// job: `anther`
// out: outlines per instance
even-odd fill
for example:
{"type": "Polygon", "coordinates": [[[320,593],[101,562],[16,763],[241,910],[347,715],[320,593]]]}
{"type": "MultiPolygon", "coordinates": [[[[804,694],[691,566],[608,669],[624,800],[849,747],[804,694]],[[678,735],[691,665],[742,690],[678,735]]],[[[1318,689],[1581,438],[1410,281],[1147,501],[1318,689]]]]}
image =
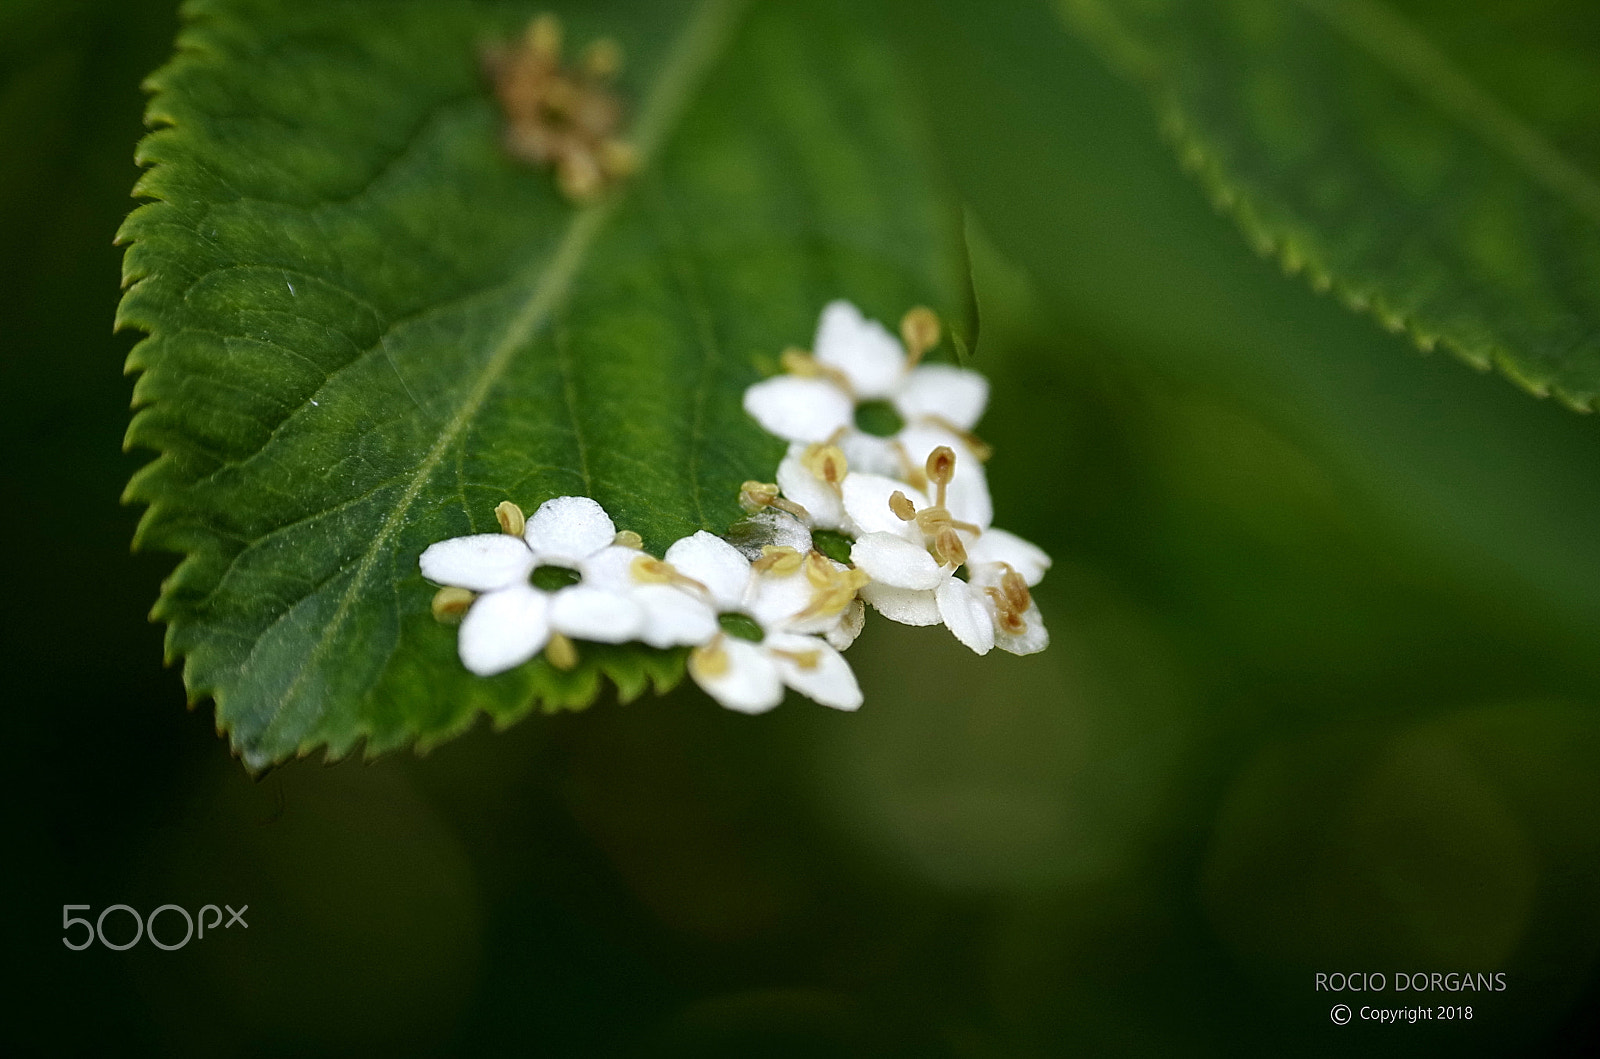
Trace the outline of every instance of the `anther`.
{"type": "Polygon", "coordinates": [[[502,501],[495,509],[495,515],[502,532],[506,534],[519,537],[523,535],[526,523],[526,519],[524,513],[520,507],[511,501],[502,501]]]}
{"type": "Polygon", "coordinates": [[[829,380],[846,392],[853,394],[853,388],[847,375],[837,369],[821,363],[810,353],[795,347],[791,347],[780,354],[780,364],[785,372],[799,377],[822,378],[829,380]]]}
{"type": "Polygon", "coordinates": [[[741,485],[739,500],[740,507],[747,512],[753,514],[767,507],[777,508],[806,521],[811,517],[804,507],[780,496],[779,488],[775,484],[749,480],[741,485]]]}
{"type": "Polygon", "coordinates": [[[436,621],[444,623],[458,623],[476,597],[472,591],[457,587],[443,587],[436,592],[431,603],[432,615],[436,621]]]}
{"type": "Polygon", "coordinates": [[[601,38],[592,42],[585,48],[582,59],[583,69],[589,76],[604,79],[614,78],[620,71],[623,63],[623,51],[616,41],[610,38],[601,38]]]}
{"type": "Polygon", "coordinates": [[[777,576],[787,576],[800,570],[804,557],[794,548],[786,546],[763,545],[761,557],[752,564],[752,568],[759,573],[771,573],[777,576]]]}
{"type": "Polygon", "coordinates": [[[948,525],[941,528],[936,535],[931,550],[935,558],[943,565],[960,566],[966,563],[967,555],[964,545],[953,526],[948,525]]]}
{"type": "Polygon", "coordinates": [[[561,633],[553,633],[545,649],[546,658],[557,670],[569,671],[577,666],[579,659],[578,652],[570,639],[561,633]]]}
{"type": "Polygon", "coordinates": [[[692,675],[699,679],[713,679],[726,675],[731,667],[731,662],[727,652],[723,646],[724,635],[720,633],[710,643],[696,648],[689,656],[688,666],[692,675]]]}
{"type": "Polygon", "coordinates": [[[612,545],[628,548],[632,550],[641,550],[643,546],[642,538],[636,531],[624,530],[616,533],[612,545]]]}
{"type": "Polygon", "coordinates": [[[838,491],[849,468],[844,454],[837,446],[830,444],[813,443],[804,450],[801,459],[802,466],[816,478],[838,491]]]}
{"type": "Polygon", "coordinates": [[[536,17],[530,24],[527,31],[527,45],[532,55],[553,65],[559,62],[561,53],[563,32],[559,18],[551,13],[545,13],[536,17]]]}
{"type": "Polygon", "coordinates": [[[956,456],[950,447],[941,445],[933,449],[926,460],[925,469],[927,477],[937,488],[935,506],[943,508],[945,504],[946,490],[954,476],[956,456]]]}
{"type": "Polygon", "coordinates": [[[937,316],[930,308],[919,306],[907,311],[900,323],[900,333],[908,353],[907,368],[915,367],[925,353],[937,345],[940,339],[941,325],[937,316]]]}
{"type": "Polygon", "coordinates": [[[896,490],[891,494],[888,503],[893,514],[903,521],[912,521],[916,518],[917,512],[914,504],[902,491],[896,490]]]}

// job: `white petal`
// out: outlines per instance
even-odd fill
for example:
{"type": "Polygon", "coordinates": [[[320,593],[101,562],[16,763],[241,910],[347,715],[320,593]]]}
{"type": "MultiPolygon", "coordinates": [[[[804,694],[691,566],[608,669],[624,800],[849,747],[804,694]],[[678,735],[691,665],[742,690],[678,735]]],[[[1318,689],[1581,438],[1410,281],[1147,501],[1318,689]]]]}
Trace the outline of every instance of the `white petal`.
{"type": "Polygon", "coordinates": [[[583,560],[578,566],[584,584],[620,592],[630,591],[637,586],[631,572],[634,560],[647,553],[638,550],[616,545],[604,548],[583,560]]]}
{"type": "Polygon", "coordinates": [[[794,631],[789,628],[793,618],[811,603],[813,588],[801,570],[791,574],[779,576],[770,572],[753,576],[742,608],[765,630],[794,631]]]}
{"type": "Polygon", "coordinates": [[[879,322],[867,319],[849,302],[840,300],[829,303],[823,310],[814,343],[814,355],[819,362],[842,371],[848,376],[858,398],[864,400],[886,398],[897,389],[905,373],[906,355],[900,342],[879,322]]]}
{"type": "Polygon", "coordinates": [[[561,565],[575,568],[585,559],[611,544],[616,536],[616,527],[601,505],[587,497],[568,496],[552,498],[543,503],[527,521],[524,536],[541,565],[561,565]]]}
{"type": "Polygon", "coordinates": [[[921,492],[904,483],[890,478],[872,474],[858,474],[852,472],[846,476],[841,486],[845,511],[863,534],[878,532],[889,533],[909,539],[920,533],[913,522],[901,520],[889,506],[890,498],[895,491],[903,493],[919,511],[930,505],[929,501],[921,492]]]}
{"type": "Polygon", "coordinates": [[[1037,585],[1052,564],[1051,558],[1037,546],[1005,530],[992,528],[967,544],[968,564],[974,581],[981,581],[986,585],[998,586],[1001,572],[996,572],[991,579],[985,574],[980,574],[978,567],[1001,563],[1009,564],[1030,586],[1037,585]]]}
{"type": "Polygon", "coordinates": [[[801,459],[806,446],[795,444],[779,465],[776,476],[776,482],[786,498],[804,507],[810,515],[814,528],[839,529],[844,521],[844,510],[840,495],[832,486],[818,478],[805,467],[801,459]]]}
{"type": "Polygon", "coordinates": [[[689,672],[698,685],[726,708],[750,714],[762,713],[774,708],[782,701],[783,689],[776,664],[765,650],[751,642],[725,635],[717,646],[726,655],[728,664],[724,672],[714,675],[707,674],[691,655],[689,672]]]}
{"type": "Polygon", "coordinates": [[[959,641],[979,655],[987,654],[995,643],[995,628],[992,615],[984,604],[982,592],[963,581],[952,577],[937,589],[935,594],[941,619],[959,641]]]}
{"type": "Polygon", "coordinates": [[[504,588],[524,582],[534,565],[534,556],[520,538],[501,533],[492,533],[453,538],[430,545],[419,557],[421,575],[433,582],[482,592],[504,588]]]}
{"type": "Polygon", "coordinates": [[[932,450],[941,445],[949,446],[956,454],[955,476],[947,489],[946,506],[955,519],[987,528],[993,520],[993,507],[984,467],[960,436],[943,428],[925,425],[909,425],[897,435],[916,467],[923,467],[932,450]]]}
{"type": "Polygon", "coordinates": [[[627,595],[594,586],[578,584],[561,589],[554,594],[550,607],[550,624],[555,630],[576,638],[605,643],[621,643],[634,639],[645,623],[644,608],[627,595]]]}
{"type": "Polygon", "coordinates": [[[892,478],[900,478],[906,472],[891,438],[879,437],[857,429],[851,429],[837,442],[844,453],[851,473],[863,473],[880,475],[892,478]]]}
{"type": "Polygon", "coordinates": [[[743,407],[769,433],[793,442],[821,442],[827,440],[842,427],[853,426],[854,402],[837,385],[825,379],[787,375],[780,375],[752,385],[744,392],[743,407]]]}
{"type": "Polygon", "coordinates": [[[972,371],[944,364],[925,364],[917,367],[910,372],[894,398],[894,405],[902,417],[909,421],[931,416],[940,418],[960,430],[971,430],[982,417],[988,397],[989,387],[985,377],[972,371]]]}
{"type": "Polygon", "coordinates": [[[865,617],[865,603],[858,597],[848,605],[835,624],[824,633],[825,640],[837,650],[843,651],[849,648],[859,636],[864,627],[865,617]]]}
{"type": "Polygon", "coordinates": [[[750,561],[728,542],[706,531],[700,531],[676,542],[668,549],[665,558],[678,572],[704,585],[720,610],[736,610],[742,605],[751,576],[750,561]]]}
{"type": "Polygon", "coordinates": [[[768,636],[762,646],[772,652],[783,683],[821,704],[838,709],[852,711],[860,707],[863,697],[851,667],[837,651],[816,637],[784,634],[768,636]]]}
{"type": "Polygon", "coordinates": [[[995,641],[997,647],[1016,655],[1025,655],[1037,653],[1046,649],[1049,644],[1049,636],[1036,603],[1031,603],[1023,615],[1025,629],[1020,633],[1010,633],[996,626],[995,641]]]}
{"type": "Polygon", "coordinates": [[[638,638],[650,646],[661,648],[683,645],[697,645],[707,643],[720,632],[716,614],[704,601],[683,590],[665,584],[646,584],[633,589],[633,598],[643,608],[645,616],[638,638]]]}
{"type": "Polygon", "coordinates": [[[548,598],[532,586],[521,584],[483,595],[474,602],[463,619],[458,632],[458,652],[464,666],[476,675],[489,676],[511,669],[530,659],[544,647],[549,638],[550,628],[547,620],[548,598]]]}
{"type": "Polygon", "coordinates": [[[875,532],[863,534],[852,547],[851,558],[854,565],[866,573],[876,582],[895,587],[910,589],[934,589],[951,576],[950,572],[941,567],[925,549],[894,534],[875,532]]]}
{"type": "Polygon", "coordinates": [[[909,590],[872,582],[860,589],[860,597],[890,620],[910,626],[930,626],[940,624],[942,620],[939,613],[934,592],[930,590],[909,590]]]}

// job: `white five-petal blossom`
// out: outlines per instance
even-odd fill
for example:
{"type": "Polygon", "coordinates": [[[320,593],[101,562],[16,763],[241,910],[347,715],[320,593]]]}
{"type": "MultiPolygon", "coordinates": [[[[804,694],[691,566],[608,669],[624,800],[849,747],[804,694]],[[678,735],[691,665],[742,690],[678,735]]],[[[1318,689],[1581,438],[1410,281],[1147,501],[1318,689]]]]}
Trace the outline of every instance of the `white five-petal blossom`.
{"type": "Polygon", "coordinates": [[[590,576],[600,558],[612,545],[617,533],[613,522],[600,505],[590,498],[569,496],[549,499],[526,521],[520,534],[505,532],[465,536],[434,543],[422,553],[419,563],[423,576],[436,583],[478,593],[460,624],[457,649],[467,670],[487,677],[514,668],[539,653],[556,633],[585,640],[612,643],[631,641],[647,628],[647,608],[630,593],[590,576]],[[575,583],[551,591],[536,587],[529,578],[540,567],[563,567],[579,575],[575,583]]]}
{"type": "MultiPolygon", "coordinates": [[[[944,445],[965,456],[949,489],[948,508],[961,519],[985,523],[992,519],[992,506],[980,456],[981,444],[969,434],[983,414],[988,395],[988,382],[976,372],[949,365],[919,363],[921,355],[937,341],[937,321],[925,310],[913,310],[902,324],[911,351],[878,322],[867,319],[848,301],[835,301],[824,307],[811,356],[791,354],[784,357],[788,372],[752,385],[745,391],[743,406],[766,430],[799,446],[836,445],[853,471],[871,473],[920,484],[921,468],[934,449],[944,445]],[[903,423],[887,437],[870,433],[857,425],[857,408],[869,402],[887,402],[903,423]]],[[[780,467],[780,485],[792,501],[810,507],[790,491],[795,489],[823,503],[823,515],[812,512],[815,526],[844,529],[827,497],[819,497],[793,460],[798,451],[791,447],[787,473],[780,467]]]]}
{"type": "Polygon", "coordinates": [[[960,642],[982,656],[995,646],[1020,655],[1042,650],[1049,641],[1041,617],[1026,589],[1040,580],[1051,561],[1042,550],[1007,531],[989,528],[988,522],[959,519],[948,508],[948,486],[954,475],[955,452],[936,449],[927,461],[926,474],[938,489],[934,499],[903,483],[876,475],[854,473],[846,477],[842,490],[846,512],[861,532],[850,553],[853,564],[872,579],[861,591],[861,597],[891,620],[910,625],[945,624],[960,642]],[[965,566],[966,581],[956,575],[965,566]]]}
{"type": "Polygon", "coordinates": [[[780,704],[785,685],[826,706],[855,711],[863,699],[852,670],[839,652],[860,632],[862,611],[856,592],[861,580],[851,570],[815,552],[804,553],[789,547],[769,547],[765,556],[753,563],[723,539],[702,531],[671,545],[665,559],[676,572],[699,583],[719,613],[748,618],[748,637],[723,631],[690,654],[689,671],[698,684],[727,708],[748,713],[765,712],[780,704]]]}

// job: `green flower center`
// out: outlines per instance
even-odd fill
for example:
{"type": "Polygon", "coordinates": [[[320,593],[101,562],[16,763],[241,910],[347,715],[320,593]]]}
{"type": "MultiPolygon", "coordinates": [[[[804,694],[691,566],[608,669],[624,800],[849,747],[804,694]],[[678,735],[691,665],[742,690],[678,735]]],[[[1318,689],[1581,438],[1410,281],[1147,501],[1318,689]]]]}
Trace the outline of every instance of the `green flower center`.
{"type": "Polygon", "coordinates": [[[758,623],[746,615],[734,613],[726,613],[719,616],[719,623],[721,627],[728,635],[741,639],[759,643],[764,639],[764,633],[758,623]]]}
{"type": "Polygon", "coordinates": [[[557,566],[542,566],[535,569],[530,576],[530,582],[539,589],[552,592],[576,584],[582,579],[578,572],[568,568],[557,566]]]}
{"type": "Polygon", "coordinates": [[[855,418],[857,427],[864,432],[879,437],[889,437],[898,433],[904,426],[904,421],[892,405],[885,401],[867,401],[859,404],[856,409],[855,418]]]}

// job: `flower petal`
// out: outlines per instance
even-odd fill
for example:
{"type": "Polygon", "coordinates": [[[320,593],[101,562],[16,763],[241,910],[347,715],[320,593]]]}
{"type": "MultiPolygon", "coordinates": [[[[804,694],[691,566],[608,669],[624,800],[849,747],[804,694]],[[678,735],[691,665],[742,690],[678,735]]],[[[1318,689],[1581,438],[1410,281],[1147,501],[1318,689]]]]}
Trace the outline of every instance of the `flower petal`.
{"type": "Polygon", "coordinates": [[[821,442],[827,440],[842,427],[853,426],[854,404],[850,397],[831,381],[821,378],[779,375],[754,384],[745,390],[742,407],[769,433],[793,442],[821,442]]]}
{"type": "Polygon", "coordinates": [[[823,310],[814,342],[814,354],[818,362],[846,373],[859,400],[887,398],[898,388],[905,373],[906,355],[900,342],[878,321],[866,319],[855,306],[846,301],[838,300],[828,304],[823,310]]]}
{"type": "Polygon", "coordinates": [[[757,645],[745,640],[725,636],[713,647],[725,654],[726,666],[719,672],[709,672],[710,667],[700,664],[696,655],[691,655],[688,670],[697,684],[726,708],[749,714],[763,713],[775,707],[782,701],[783,687],[776,664],[767,652],[757,645]]]}
{"type": "Polygon", "coordinates": [[[815,591],[802,570],[780,576],[769,572],[752,577],[743,607],[765,631],[803,632],[818,631],[835,621],[837,616],[830,616],[813,623],[818,626],[816,631],[810,627],[798,628],[794,617],[809,606],[815,591]]]}
{"type": "MultiPolygon", "coordinates": [[[[1050,556],[1035,545],[1005,530],[992,528],[967,544],[969,570],[973,572],[973,580],[987,580],[976,574],[979,566],[1002,563],[1008,564],[1031,586],[1038,584],[1052,563],[1050,556]]],[[[999,585],[998,575],[991,580],[993,585],[999,585]]]]}
{"type": "Polygon", "coordinates": [[[675,542],[666,552],[665,560],[681,573],[705,586],[720,610],[736,610],[742,605],[751,577],[751,563],[737,549],[721,538],[703,530],[675,542]]]}
{"type": "Polygon", "coordinates": [[[864,473],[880,475],[891,478],[899,478],[904,475],[905,469],[896,449],[894,440],[867,433],[858,429],[851,429],[837,443],[845,455],[851,474],[864,473]]]}
{"type": "Polygon", "coordinates": [[[794,444],[779,465],[776,474],[776,482],[786,498],[805,508],[815,528],[840,529],[845,519],[843,504],[839,493],[831,486],[814,475],[801,461],[806,445],[794,444]]]}
{"type": "Polygon", "coordinates": [[[550,623],[552,628],[571,637],[603,643],[621,643],[634,639],[645,623],[645,609],[627,595],[602,588],[578,583],[555,592],[550,605],[550,623]]]}
{"type": "Polygon", "coordinates": [[[666,584],[646,584],[633,589],[633,598],[643,609],[645,617],[637,638],[650,646],[660,648],[708,643],[720,632],[716,614],[707,603],[684,590],[666,584]]]}
{"type": "Polygon", "coordinates": [[[1027,655],[1041,652],[1047,648],[1050,642],[1049,635],[1036,602],[1030,604],[1022,616],[1025,626],[1021,633],[1010,633],[996,625],[995,642],[997,647],[1016,655],[1027,655]]]}
{"type": "Polygon", "coordinates": [[[422,575],[432,582],[482,592],[491,591],[524,583],[535,562],[533,554],[520,538],[501,533],[491,533],[452,538],[432,544],[420,555],[419,564],[422,575]]]}
{"type": "Polygon", "coordinates": [[[872,581],[860,590],[861,598],[889,620],[910,626],[929,626],[941,624],[941,620],[934,592],[930,590],[913,590],[893,587],[872,581]]]}
{"type": "Polygon", "coordinates": [[[631,573],[634,559],[646,554],[639,550],[612,544],[586,558],[577,565],[584,584],[626,593],[638,586],[631,573]]]}
{"type": "Polygon", "coordinates": [[[961,643],[980,655],[987,654],[995,644],[995,627],[992,615],[984,603],[984,597],[980,590],[953,576],[937,589],[935,595],[941,619],[961,643]]]}
{"type": "Polygon", "coordinates": [[[780,634],[767,637],[762,646],[772,653],[779,674],[784,684],[825,706],[850,711],[858,709],[863,701],[863,696],[853,672],[847,661],[832,647],[813,636],[780,634]]]}
{"type": "Polygon", "coordinates": [[[835,625],[826,631],[824,637],[829,644],[838,650],[843,651],[849,648],[858,637],[864,627],[865,617],[865,605],[858,595],[846,608],[835,625]]]}
{"type": "Polygon", "coordinates": [[[935,416],[960,430],[971,430],[982,417],[988,399],[989,385],[984,376],[972,371],[945,364],[923,364],[910,372],[894,398],[895,408],[908,422],[935,416]]]}
{"type": "Polygon", "coordinates": [[[524,536],[540,565],[559,565],[576,567],[585,559],[611,544],[616,536],[616,527],[599,503],[587,497],[567,496],[546,500],[527,521],[524,536]]]}
{"type": "Polygon", "coordinates": [[[852,547],[851,558],[854,565],[865,572],[876,582],[899,588],[928,590],[935,588],[950,577],[950,572],[941,567],[925,549],[892,533],[875,532],[863,534],[852,547]]]}
{"type": "Polygon", "coordinates": [[[550,629],[547,619],[548,599],[545,594],[525,583],[487,593],[474,602],[463,619],[458,632],[458,652],[464,666],[476,675],[491,676],[518,666],[538,653],[549,639],[550,629]]]}
{"type": "Polygon", "coordinates": [[[919,511],[931,505],[924,494],[903,482],[873,474],[849,473],[841,484],[844,509],[847,514],[863,534],[879,532],[892,534],[910,540],[919,534],[914,522],[902,521],[890,507],[890,498],[895,491],[903,493],[919,511]]]}

